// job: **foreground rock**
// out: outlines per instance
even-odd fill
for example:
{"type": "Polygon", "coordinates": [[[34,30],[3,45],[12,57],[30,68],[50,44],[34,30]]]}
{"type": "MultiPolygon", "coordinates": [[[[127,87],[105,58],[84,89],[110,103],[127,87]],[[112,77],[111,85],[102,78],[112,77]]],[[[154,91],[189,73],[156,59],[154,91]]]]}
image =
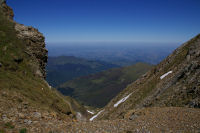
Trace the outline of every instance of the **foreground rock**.
{"type": "MultiPolygon", "coordinates": [[[[83,122],[79,122],[70,118],[60,115],[50,111],[45,111],[37,107],[37,108],[30,106],[28,102],[22,102],[19,104],[17,99],[17,94],[13,94],[13,98],[12,96],[8,101],[6,97],[7,93],[5,92],[0,92],[4,94],[0,100],[0,131],[6,132],[18,132],[21,130],[25,129],[29,132],[33,133],[37,132],[38,133],[49,132],[64,133],[78,133],[76,132],[85,133],[118,133],[151,132],[200,132],[200,109],[189,108],[173,107],[167,107],[159,108],[161,107],[146,108],[134,110],[130,110],[124,118],[125,119],[107,120],[103,120],[91,122],[87,121],[83,122]],[[138,116],[131,120],[130,119],[133,115],[138,116]]],[[[22,97],[22,101],[24,100],[22,97]]]]}

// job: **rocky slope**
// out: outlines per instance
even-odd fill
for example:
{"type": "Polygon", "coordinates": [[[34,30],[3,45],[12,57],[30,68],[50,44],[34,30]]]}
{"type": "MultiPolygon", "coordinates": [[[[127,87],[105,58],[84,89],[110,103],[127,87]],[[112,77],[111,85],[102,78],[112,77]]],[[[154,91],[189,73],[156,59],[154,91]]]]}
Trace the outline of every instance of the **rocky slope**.
{"type": "Polygon", "coordinates": [[[160,108],[156,107],[158,108],[148,108],[140,109],[132,111],[136,114],[137,114],[137,117],[130,119],[127,115],[124,119],[106,120],[102,120],[91,122],[77,122],[72,124],[65,130],[71,133],[83,132],[84,133],[116,133],[151,133],[149,132],[158,133],[162,132],[165,133],[186,133],[184,132],[191,133],[198,133],[200,130],[199,131],[200,123],[200,110],[195,109],[171,107],[160,108]]]}
{"type": "Polygon", "coordinates": [[[131,109],[134,109],[148,107],[169,107],[173,106],[178,107],[184,107],[195,108],[199,109],[200,105],[200,45],[200,35],[198,35],[178,48],[175,51],[159,64],[136,81],[130,85],[125,89],[116,97],[105,107],[104,112],[99,115],[98,119],[113,119],[124,118],[131,109]]]}
{"type": "Polygon", "coordinates": [[[46,77],[45,67],[47,60],[47,51],[45,48],[44,36],[36,29],[19,24],[13,21],[13,12],[11,8],[7,6],[4,0],[0,2],[0,69],[0,132],[13,132],[25,128],[33,132],[45,130],[45,128],[49,130],[56,127],[57,128],[59,127],[59,123],[69,122],[76,119],[84,119],[83,114],[87,115],[86,110],[74,100],[69,97],[64,97],[53,88],[48,85],[44,78],[46,77]],[[49,120],[52,123],[48,123],[49,120]]]}

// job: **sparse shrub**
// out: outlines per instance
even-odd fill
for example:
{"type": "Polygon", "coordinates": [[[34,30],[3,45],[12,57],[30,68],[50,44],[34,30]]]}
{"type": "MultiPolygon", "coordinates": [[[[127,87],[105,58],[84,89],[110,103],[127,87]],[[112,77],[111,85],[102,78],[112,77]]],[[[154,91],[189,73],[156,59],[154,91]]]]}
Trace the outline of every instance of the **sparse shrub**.
{"type": "Polygon", "coordinates": [[[5,133],[5,130],[1,129],[0,128],[0,133],[5,133]]]}
{"type": "MultiPolygon", "coordinates": [[[[13,129],[14,127],[15,126],[11,124],[13,123],[7,122],[5,125],[6,128],[13,129]]],[[[1,132],[0,131],[0,133],[1,133],[1,132]]]]}
{"type": "Polygon", "coordinates": [[[27,129],[25,128],[21,129],[20,129],[19,133],[27,133],[27,129]]]}
{"type": "Polygon", "coordinates": [[[19,98],[16,100],[20,103],[22,103],[24,101],[20,98],[19,98]]]}

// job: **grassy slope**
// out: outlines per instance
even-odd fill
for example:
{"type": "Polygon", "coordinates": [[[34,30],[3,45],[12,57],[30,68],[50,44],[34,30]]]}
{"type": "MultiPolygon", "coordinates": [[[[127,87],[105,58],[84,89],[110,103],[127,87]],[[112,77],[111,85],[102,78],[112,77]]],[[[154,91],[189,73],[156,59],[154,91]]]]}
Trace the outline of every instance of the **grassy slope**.
{"type": "MultiPolygon", "coordinates": [[[[73,112],[74,113],[72,109],[70,104],[68,104],[66,100],[59,95],[55,90],[51,90],[48,86],[43,79],[38,78],[33,75],[32,65],[33,66],[36,64],[34,59],[25,53],[25,42],[22,41],[24,40],[19,40],[16,36],[16,32],[14,29],[14,23],[10,21],[4,16],[3,17],[2,13],[0,8],[0,62],[2,65],[2,67],[0,67],[0,90],[8,92],[8,94],[15,92],[18,94],[18,98],[20,99],[21,95],[26,97],[26,101],[25,102],[28,102],[33,106],[39,107],[43,109],[53,110],[58,112],[61,113],[73,112]],[[19,63],[18,63],[14,61],[16,59],[23,59],[23,61],[19,63]]],[[[24,101],[19,100],[19,102],[24,102],[24,101]]]]}
{"type": "Polygon", "coordinates": [[[52,86],[56,87],[61,84],[69,80],[82,76],[84,76],[104,70],[118,66],[107,63],[99,61],[89,61],[84,59],[71,56],[60,56],[58,57],[51,57],[48,59],[47,70],[47,80],[52,86]]]}
{"type": "Polygon", "coordinates": [[[130,83],[134,81],[140,76],[150,69],[151,67],[150,65],[142,63],[138,63],[132,66],[121,68],[116,68],[105,71],[95,74],[83,77],[78,78],[67,82],[62,85],[58,88],[62,93],[66,95],[70,95],[87,105],[99,107],[103,107],[104,106],[124,88],[130,83]]]}

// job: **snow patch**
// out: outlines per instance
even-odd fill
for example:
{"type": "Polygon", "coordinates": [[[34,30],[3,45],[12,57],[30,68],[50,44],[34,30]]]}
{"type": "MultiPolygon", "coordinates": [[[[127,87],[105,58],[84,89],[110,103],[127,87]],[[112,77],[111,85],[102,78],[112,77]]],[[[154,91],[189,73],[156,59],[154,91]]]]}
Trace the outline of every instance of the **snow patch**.
{"type": "Polygon", "coordinates": [[[80,112],[76,112],[76,116],[77,120],[81,120],[82,118],[82,114],[80,112]]]}
{"type": "Polygon", "coordinates": [[[159,78],[162,79],[166,77],[167,76],[173,72],[171,71],[170,71],[166,73],[159,78]]]}
{"type": "Polygon", "coordinates": [[[125,102],[130,96],[131,95],[133,94],[131,92],[129,95],[125,97],[120,100],[115,104],[114,103],[114,107],[116,107],[123,102],[125,102]]]}
{"type": "Polygon", "coordinates": [[[105,110],[102,110],[99,112],[91,118],[90,117],[90,121],[92,121],[100,114],[105,110]]]}
{"type": "Polygon", "coordinates": [[[94,112],[87,110],[88,113],[93,114],[94,114],[94,112]]]}

